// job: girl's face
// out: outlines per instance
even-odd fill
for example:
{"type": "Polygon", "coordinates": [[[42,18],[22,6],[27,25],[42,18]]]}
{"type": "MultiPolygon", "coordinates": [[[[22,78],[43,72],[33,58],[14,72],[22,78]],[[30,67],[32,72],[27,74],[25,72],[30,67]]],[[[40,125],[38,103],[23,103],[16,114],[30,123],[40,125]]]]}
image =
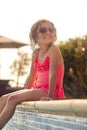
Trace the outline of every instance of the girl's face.
{"type": "Polygon", "coordinates": [[[39,28],[38,27],[37,34],[37,41],[39,45],[43,45],[47,44],[45,45],[52,44],[53,43],[56,37],[55,35],[57,34],[55,34],[56,32],[55,28],[51,25],[52,24],[48,22],[44,22],[44,24],[43,22],[39,28]]]}

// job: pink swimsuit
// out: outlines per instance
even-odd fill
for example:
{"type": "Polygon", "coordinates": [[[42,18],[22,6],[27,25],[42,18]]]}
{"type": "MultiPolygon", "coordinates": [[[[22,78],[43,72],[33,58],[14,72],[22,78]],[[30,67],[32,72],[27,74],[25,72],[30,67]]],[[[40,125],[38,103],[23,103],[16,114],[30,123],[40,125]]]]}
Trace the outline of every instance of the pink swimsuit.
{"type": "MultiPolygon", "coordinates": [[[[36,84],[32,87],[35,88],[41,88],[48,93],[49,85],[49,72],[50,58],[47,56],[43,62],[40,62],[37,57],[36,59],[35,57],[34,62],[34,67],[37,71],[37,79],[36,84]]],[[[60,66],[59,64],[58,68],[57,79],[56,83],[56,87],[54,95],[54,97],[59,99],[60,98],[64,98],[65,96],[64,95],[64,91],[62,86],[63,82],[64,70],[64,66],[60,66]]]]}

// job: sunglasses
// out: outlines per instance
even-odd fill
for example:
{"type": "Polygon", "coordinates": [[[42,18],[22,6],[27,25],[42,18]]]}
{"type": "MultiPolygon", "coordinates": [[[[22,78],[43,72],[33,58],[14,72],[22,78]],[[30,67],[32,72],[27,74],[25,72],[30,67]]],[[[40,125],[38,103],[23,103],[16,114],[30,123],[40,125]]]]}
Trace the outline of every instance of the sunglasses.
{"type": "Polygon", "coordinates": [[[46,28],[47,27],[42,27],[37,30],[41,33],[46,33],[48,30],[51,34],[52,33],[56,31],[56,29],[52,27],[46,28]]]}

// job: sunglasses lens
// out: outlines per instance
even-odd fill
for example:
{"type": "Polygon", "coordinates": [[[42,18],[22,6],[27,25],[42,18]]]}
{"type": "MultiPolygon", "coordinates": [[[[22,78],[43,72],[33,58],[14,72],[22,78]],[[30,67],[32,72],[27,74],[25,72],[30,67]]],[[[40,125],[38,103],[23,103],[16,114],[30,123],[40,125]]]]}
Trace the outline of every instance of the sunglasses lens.
{"type": "Polygon", "coordinates": [[[54,28],[50,28],[52,27],[48,28],[49,32],[54,32],[54,28]]]}
{"type": "Polygon", "coordinates": [[[38,30],[42,33],[46,33],[47,29],[46,31],[46,28],[41,28],[38,30]]]}

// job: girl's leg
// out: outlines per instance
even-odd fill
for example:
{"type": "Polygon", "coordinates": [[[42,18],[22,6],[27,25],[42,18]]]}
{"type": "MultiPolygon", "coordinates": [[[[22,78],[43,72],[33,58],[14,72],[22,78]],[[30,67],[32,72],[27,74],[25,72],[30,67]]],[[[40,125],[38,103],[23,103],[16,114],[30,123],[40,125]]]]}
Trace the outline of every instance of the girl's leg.
{"type": "Polygon", "coordinates": [[[25,89],[25,90],[15,94],[11,94],[8,98],[5,106],[3,110],[0,115],[0,129],[2,129],[12,116],[13,115],[17,104],[18,104],[24,101],[32,101],[41,100],[39,99],[43,96],[47,96],[47,93],[41,89],[25,89]]]}
{"type": "Polygon", "coordinates": [[[7,101],[9,96],[11,96],[13,94],[19,93],[23,91],[24,91],[24,89],[22,90],[17,91],[7,94],[6,94],[0,97],[0,113],[1,113],[6,104],[7,101]]]}

